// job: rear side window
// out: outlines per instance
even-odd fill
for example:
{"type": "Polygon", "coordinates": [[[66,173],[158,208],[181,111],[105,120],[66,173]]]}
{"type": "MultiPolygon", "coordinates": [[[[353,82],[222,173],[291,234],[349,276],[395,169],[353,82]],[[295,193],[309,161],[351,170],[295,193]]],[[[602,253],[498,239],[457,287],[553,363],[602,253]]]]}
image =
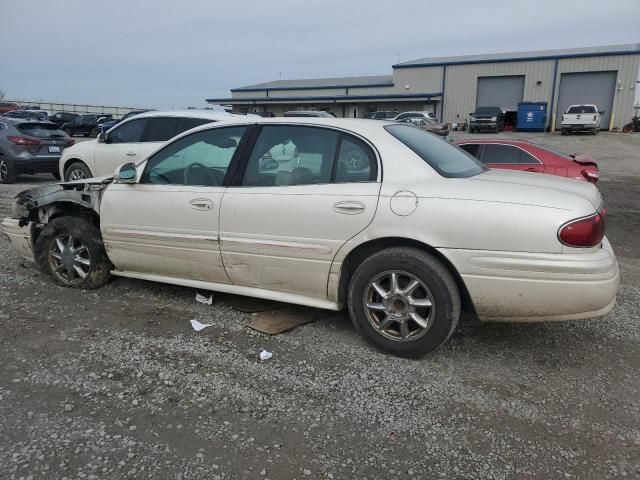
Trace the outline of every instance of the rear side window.
{"type": "Polygon", "coordinates": [[[191,129],[208,123],[212,123],[213,121],[209,119],[195,118],[181,118],[176,135],[184,132],[191,129]]]}
{"type": "Polygon", "coordinates": [[[540,163],[537,159],[520,148],[510,145],[486,144],[482,146],[482,151],[480,157],[482,162],[488,164],[536,164],[540,163]]]}
{"type": "Polygon", "coordinates": [[[141,141],[143,132],[146,125],[147,119],[137,119],[126,122],[112,130],[109,134],[109,143],[136,143],[141,141]]]}
{"type": "Polygon", "coordinates": [[[462,178],[476,175],[485,171],[486,167],[474,157],[463,150],[434,135],[417,128],[406,125],[390,125],[384,127],[388,132],[412,150],[442,176],[449,178],[462,178]]]}
{"type": "Polygon", "coordinates": [[[341,142],[336,166],[335,183],[376,181],[377,177],[377,164],[376,159],[371,149],[362,142],[354,138],[343,136],[341,142]]]}
{"type": "Polygon", "coordinates": [[[149,142],[164,142],[174,137],[177,133],[178,124],[180,119],[177,117],[168,117],[166,118],[159,117],[155,118],[149,118],[147,122],[147,127],[144,140],[142,141],[149,142]]]}
{"type": "Polygon", "coordinates": [[[60,131],[58,126],[54,124],[42,123],[22,123],[16,125],[19,131],[27,135],[28,135],[40,138],[61,138],[66,135],[61,131],[60,131]]]}

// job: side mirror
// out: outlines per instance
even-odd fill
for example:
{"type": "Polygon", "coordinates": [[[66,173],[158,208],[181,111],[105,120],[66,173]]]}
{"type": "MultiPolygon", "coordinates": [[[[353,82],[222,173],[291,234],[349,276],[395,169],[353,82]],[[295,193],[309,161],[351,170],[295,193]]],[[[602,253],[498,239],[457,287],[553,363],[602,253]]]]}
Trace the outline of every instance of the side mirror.
{"type": "Polygon", "coordinates": [[[137,172],[136,167],[134,163],[128,162],[130,163],[125,163],[116,168],[114,175],[114,181],[117,183],[136,183],[137,176],[137,172]]]}
{"type": "Polygon", "coordinates": [[[598,112],[600,115],[604,115],[606,111],[603,110],[598,112]]]}
{"type": "Polygon", "coordinates": [[[106,136],[104,132],[100,132],[97,137],[98,144],[99,143],[106,143],[106,136]]]}

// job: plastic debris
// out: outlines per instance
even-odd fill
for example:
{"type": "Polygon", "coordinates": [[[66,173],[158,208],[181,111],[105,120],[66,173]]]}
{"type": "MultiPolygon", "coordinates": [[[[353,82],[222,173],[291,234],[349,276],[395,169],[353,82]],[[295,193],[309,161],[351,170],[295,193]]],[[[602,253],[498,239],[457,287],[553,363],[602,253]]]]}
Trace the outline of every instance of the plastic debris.
{"type": "Polygon", "coordinates": [[[198,321],[199,320],[192,319],[190,322],[192,326],[195,331],[200,331],[207,327],[213,326],[210,324],[205,324],[198,321]]]}
{"type": "Polygon", "coordinates": [[[196,293],[196,297],[195,298],[197,302],[205,304],[212,305],[213,301],[213,295],[205,296],[199,293],[196,293]]]}
{"type": "Polygon", "coordinates": [[[261,349],[259,353],[259,357],[261,361],[266,361],[272,358],[273,354],[272,352],[267,351],[263,349],[261,349]]]}

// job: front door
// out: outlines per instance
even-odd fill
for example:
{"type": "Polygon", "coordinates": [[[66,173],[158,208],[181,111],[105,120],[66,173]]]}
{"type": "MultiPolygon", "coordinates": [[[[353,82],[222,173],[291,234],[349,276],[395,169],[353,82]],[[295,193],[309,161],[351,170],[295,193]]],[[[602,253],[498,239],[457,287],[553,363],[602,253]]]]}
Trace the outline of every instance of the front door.
{"type": "Polygon", "coordinates": [[[373,151],[365,142],[348,134],[333,129],[295,125],[269,125],[262,127],[244,168],[240,168],[232,185],[227,190],[222,200],[220,236],[222,256],[227,273],[234,284],[309,296],[323,299],[327,297],[327,282],[332,261],[341,246],[364,229],[374,217],[380,189],[377,159],[373,151]]]}
{"type": "Polygon", "coordinates": [[[144,118],[126,121],[112,129],[106,134],[105,143],[98,142],[96,146],[94,160],[94,176],[111,175],[117,167],[125,163],[130,162],[136,163],[140,158],[139,154],[143,133],[148,119],[144,118]]]}
{"type": "Polygon", "coordinates": [[[227,170],[247,127],[228,127],[197,132],[167,145],[139,166],[139,182],[132,184],[114,184],[108,187],[102,199],[101,210],[101,231],[109,257],[117,269],[126,272],[173,278],[225,283],[229,281],[222,264],[219,246],[219,216],[221,200],[225,190],[224,183],[227,170]]]}

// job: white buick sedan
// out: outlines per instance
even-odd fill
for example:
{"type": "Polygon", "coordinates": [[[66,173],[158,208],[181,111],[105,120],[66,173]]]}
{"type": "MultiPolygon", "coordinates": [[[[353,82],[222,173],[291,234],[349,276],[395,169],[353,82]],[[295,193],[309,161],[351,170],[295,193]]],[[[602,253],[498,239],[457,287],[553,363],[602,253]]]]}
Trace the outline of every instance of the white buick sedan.
{"type": "Polygon", "coordinates": [[[281,118],[277,119],[239,119],[201,126],[177,137],[141,161],[120,166],[110,178],[47,186],[25,191],[16,198],[11,216],[1,224],[18,251],[63,285],[97,289],[115,275],[169,283],[335,310],[347,307],[357,331],[375,346],[399,355],[415,356],[433,351],[450,337],[463,311],[486,321],[538,321],[584,319],[604,315],[613,308],[619,280],[618,266],[609,242],[604,236],[605,214],[600,193],[589,183],[544,174],[489,170],[462,150],[429,133],[405,124],[353,119],[281,118]]]}

